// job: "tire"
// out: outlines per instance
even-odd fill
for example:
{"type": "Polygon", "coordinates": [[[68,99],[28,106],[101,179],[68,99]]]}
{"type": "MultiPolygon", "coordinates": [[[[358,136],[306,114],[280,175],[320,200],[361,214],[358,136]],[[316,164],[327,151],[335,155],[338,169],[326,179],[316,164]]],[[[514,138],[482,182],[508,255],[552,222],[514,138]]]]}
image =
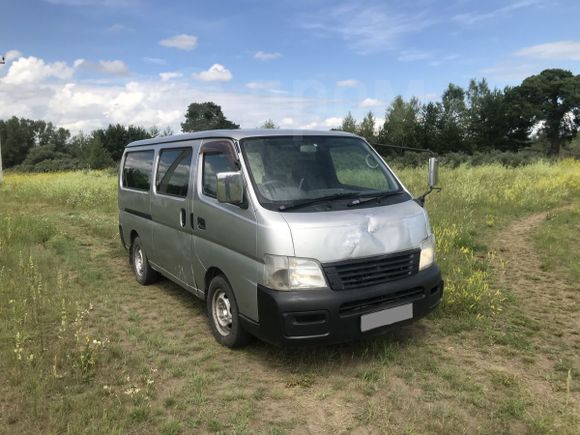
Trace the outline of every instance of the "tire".
{"type": "Polygon", "coordinates": [[[218,275],[211,280],[206,299],[208,319],[210,327],[215,338],[220,344],[229,348],[236,348],[244,346],[249,343],[251,337],[243,328],[240,322],[237,304],[231,287],[227,281],[223,276],[218,275]]]}
{"type": "Polygon", "coordinates": [[[139,237],[136,237],[133,241],[130,251],[130,259],[136,279],[141,285],[150,285],[158,279],[158,273],[152,269],[149,263],[148,258],[143,248],[139,237]]]}

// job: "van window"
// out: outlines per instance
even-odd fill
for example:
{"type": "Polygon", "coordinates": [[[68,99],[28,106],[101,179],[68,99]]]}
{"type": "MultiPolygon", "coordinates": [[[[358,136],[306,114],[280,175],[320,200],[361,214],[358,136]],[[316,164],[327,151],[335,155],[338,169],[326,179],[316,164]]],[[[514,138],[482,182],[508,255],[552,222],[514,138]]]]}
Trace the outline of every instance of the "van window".
{"type": "Polygon", "coordinates": [[[192,152],[190,147],[184,149],[165,149],[161,151],[157,170],[156,185],[157,193],[172,195],[186,198],[188,190],[190,171],[192,152]]]}
{"type": "MultiPolygon", "coordinates": [[[[334,208],[341,206],[345,207],[350,200],[404,191],[382,161],[363,140],[354,137],[330,136],[278,136],[273,137],[248,138],[241,141],[241,148],[260,203],[267,208],[277,210],[301,203],[329,197],[338,198],[334,208]]],[[[402,194],[397,199],[403,198],[402,194]]]]}
{"type": "Polygon", "coordinates": [[[216,196],[217,188],[217,181],[216,174],[222,172],[237,171],[238,169],[234,161],[232,160],[231,155],[220,152],[213,152],[203,154],[203,193],[214,198],[216,196]]]}
{"type": "Polygon", "coordinates": [[[122,183],[123,187],[140,190],[149,191],[153,162],[154,151],[148,151],[129,152],[126,155],[123,171],[122,183]]]}
{"type": "Polygon", "coordinates": [[[363,148],[354,144],[350,144],[339,147],[330,147],[329,152],[332,159],[338,181],[344,185],[354,186],[361,189],[374,189],[383,191],[390,189],[389,179],[384,176],[384,172],[381,168],[378,161],[363,148]]]}

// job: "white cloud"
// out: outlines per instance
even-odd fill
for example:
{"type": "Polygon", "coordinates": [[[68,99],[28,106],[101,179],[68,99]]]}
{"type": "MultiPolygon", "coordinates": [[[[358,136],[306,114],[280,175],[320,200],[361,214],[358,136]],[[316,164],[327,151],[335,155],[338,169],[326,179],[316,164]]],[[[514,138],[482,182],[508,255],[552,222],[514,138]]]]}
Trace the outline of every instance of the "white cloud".
{"type": "Polygon", "coordinates": [[[468,26],[472,25],[478,22],[497,18],[507,16],[512,12],[525,8],[538,5],[542,5],[542,0],[521,0],[485,13],[471,12],[455,15],[453,20],[463,25],[468,26]]]}
{"type": "Polygon", "coordinates": [[[309,122],[300,126],[299,129],[303,129],[310,130],[319,128],[319,123],[315,121],[311,121],[313,122],[309,122]]]}
{"type": "Polygon", "coordinates": [[[280,122],[280,126],[283,127],[292,127],[295,123],[294,119],[289,117],[284,117],[280,122]]]}
{"type": "Polygon", "coordinates": [[[74,68],[79,69],[91,70],[96,71],[107,74],[121,76],[128,75],[129,71],[128,67],[123,61],[119,60],[101,60],[96,63],[82,59],[76,59],[73,64],[74,68]]]}
{"type": "Polygon", "coordinates": [[[195,49],[197,45],[197,37],[192,35],[184,34],[180,34],[167,39],[161,40],[159,44],[166,47],[176,48],[181,50],[185,50],[187,51],[195,49]]]}
{"type": "Polygon", "coordinates": [[[12,63],[6,75],[1,80],[3,84],[15,85],[30,84],[39,82],[49,78],[64,79],[68,79],[72,77],[74,73],[74,69],[70,67],[64,62],[45,63],[44,60],[31,56],[26,58],[21,57],[12,63]]]}
{"type": "Polygon", "coordinates": [[[22,53],[18,50],[14,49],[6,52],[4,56],[5,57],[5,61],[8,62],[21,57],[22,55],[22,53]]]}
{"type": "Polygon", "coordinates": [[[269,52],[259,51],[254,54],[254,58],[258,60],[265,61],[277,59],[281,57],[282,57],[281,53],[275,52],[269,52]]]}
{"type": "Polygon", "coordinates": [[[322,124],[329,129],[339,127],[342,123],[343,118],[337,117],[331,117],[325,119],[322,124]]]}
{"type": "Polygon", "coordinates": [[[123,61],[119,60],[110,60],[112,61],[104,60],[100,60],[97,65],[97,70],[108,74],[117,75],[124,75],[128,74],[129,70],[127,66],[123,61]]]}
{"type": "Polygon", "coordinates": [[[166,65],[167,63],[164,59],[152,57],[144,57],[143,60],[144,61],[148,63],[159,65],[166,65]]]}
{"type": "Polygon", "coordinates": [[[359,103],[359,107],[363,108],[367,108],[380,106],[385,104],[380,100],[371,98],[367,98],[365,99],[359,103]]]}
{"type": "Polygon", "coordinates": [[[578,41],[564,40],[566,41],[561,41],[536,45],[524,48],[514,53],[517,56],[526,57],[549,60],[571,60],[575,61],[580,60],[580,42],[578,41]]]}
{"type": "Polygon", "coordinates": [[[163,72],[159,74],[161,81],[168,81],[173,79],[178,78],[183,76],[183,74],[179,72],[163,72]]]}
{"type": "Polygon", "coordinates": [[[163,81],[158,78],[133,80],[124,83],[125,78],[102,81],[81,81],[75,77],[73,68],[63,62],[47,63],[40,59],[36,59],[41,68],[29,64],[23,65],[17,63],[30,58],[22,58],[8,66],[14,70],[0,79],[0,101],[9,101],[11,104],[0,104],[0,120],[14,116],[45,120],[70,129],[74,135],[80,130],[88,132],[96,128],[106,127],[109,123],[135,124],[147,127],[155,125],[161,128],[170,127],[175,131],[180,131],[180,123],[184,118],[186,107],[193,102],[212,101],[221,106],[228,118],[244,127],[254,127],[265,119],[281,120],[279,126],[294,128],[315,121],[313,127],[324,128],[323,122],[336,113],[336,101],[322,96],[310,97],[267,94],[258,94],[251,92],[229,92],[207,88],[190,81],[180,80],[163,81]],[[19,71],[23,67],[29,73],[40,69],[40,73],[24,80],[19,71]],[[63,64],[69,70],[54,66],[63,64]]]}
{"type": "Polygon", "coordinates": [[[401,51],[398,57],[398,60],[403,62],[414,61],[429,59],[433,57],[433,53],[419,50],[405,50],[401,51]]]}
{"type": "Polygon", "coordinates": [[[356,87],[360,85],[360,83],[358,80],[352,79],[347,79],[343,80],[340,80],[336,82],[336,86],[339,87],[356,87]]]}
{"type": "Polygon", "coordinates": [[[208,70],[197,73],[192,74],[192,77],[197,80],[206,81],[228,81],[232,79],[232,75],[230,71],[220,64],[214,64],[208,70]]]}
{"type": "Polygon", "coordinates": [[[405,35],[419,32],[435,23],[433,16],[425,11],[410,15],[395,11],[393,7],[383,3],[369,4],[362,4],[358,2],[347,2],[331,8],[310,13],[299,18],[302,26],[316,35],[324,37],[329,36],[337,36],[343,39],[352,50],[359,54],[368,54],[396,48],[399,44],[399,40],[405,35]]]}

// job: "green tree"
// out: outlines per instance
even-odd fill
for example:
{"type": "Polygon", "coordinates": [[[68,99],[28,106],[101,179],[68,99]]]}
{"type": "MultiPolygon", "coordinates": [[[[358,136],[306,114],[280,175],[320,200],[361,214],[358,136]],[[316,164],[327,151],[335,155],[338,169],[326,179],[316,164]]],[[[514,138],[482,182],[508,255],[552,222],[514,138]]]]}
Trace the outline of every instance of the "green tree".
{"type": "Polygon", "coordinates": [[[155,129],[148,130],[142,127],[131,125],[127,127],[120,124],[111,124],[105,129],[98,129],[92,132],[91,136],[99,141],[112,159],[117,162],[121,159],[125,147],[128,143],[139,140],[152,138],[159,131],[155,129]]]}
{"type": "Polygon", "coordinates": [[[162,137],[174,135],[174,132],[172,128],[168,126],[169,127],[166,127],[161,131],[160,136],[162,137]]]}
{"type": "Polygon", "coordinates": [[[572,140],[577,134],[580,124],[580,75],[573,75],[570,71],[559,69],[546,69],[539,74],[531,76],[525,79],[520,86],[515,87],[512,91],[512,97],[516,102],[513,109],[519,111],[519,117],[524,120],[517,128],[522,129],[529,135],[532,128],[537,128],[539,133],[545,135],[549,142],[548,154],[558,154],[562,145],[572,140]]]}
{"type": "Polygon", "coordinates": [[[212,102],[205,102],[203,103],[193,103],[189,105],[185,116],[185,120],[181,125],[183,132],[189,132],[219,129],[238,129],[239,125],[227,119],[223,113],[220,106],[212,102]]]}
{"type": "Polygon", "coordinates": [[[113,166],[114,162],[110,155],[103,145],[98,137],[93,137],[88,143],[84,153],[82,161],[88,168],[93,169],[104,169],[102,168],[113,166]]]}
{"type": "Polygon", "coordinates": [[[357,134],[363,137],[368,141],[372,143],[376,140],[375,127],[376,122],[373,114],[370,110],[361,122],[357,130],[357,134]]]}
{"type": "Polygon", "coordinates": [[[504,151],[515,151],[523,145],[517,141],[512,140],[510,133],[512,130],[512,124],[508,116],[508,108],[505,95],[501,90],[495,89],[491,90],[488,85],[486,80],[483,79],[479,81],[471,80],[466,94],[467,100],[466,126],[467,130],[466,139],[470,144],[470,148],[479,151],[488,151],[494,149],[498,149],[504,151]]]}
{"type": "Polygon", "coordinates": [[[441,152],[442,147],[441,138],[441,133],[443,108],[441,103],[430,102],[425,105],[423,105],[418,116],[417,137],[417,147],[428,149],[437,152],[441,152]]]}
{"type": "Polygon", "coordinates": [[[265,129],[278,129],[279,127],[275,124],[273,120],[269,119],[268,118],[260,127],[260,128],[265,129]]]}
{"type": "Polygon", "coordinates": [[[350,111],[343,120],[341,125],[340,130],[347,132],[353,133],[357,133],[358,129],[357,123],[353,116],[352,115],[350,111]]]}
{"type": "Polygon", "coordinates": [[[470,143],[466,140],[467,126],[467,109],[465,101],[465,91],[459,86],[450,83],[442,96],[442,105],[443,111],[440,126],[440,150],[444,152],[451,151],[458,151],[471,152],[471,148],[470,143]]]}
{"type": "Polygon", "coordinates": [[[2,145],[2,160],[4,168],[9,168],[17,165],[23,162],[30,149],[36,145],[36,139],[37,133],[35,127],[35,121],[24,119],[20,119],[15,116],[5,121],[0,121],[0,137],[2,145]]]}
{"type": "Polygon", "coordinates": [[[45,146],[49,145],[54,147],[55,151],[61,152],[65,150],[68,141],[70,137],[70,132],[63,128],[57,128],[50,122],[46,122],[41,120],[32,122],[32,127],[35,133],[35,141],[37,146],[45,146]]]}
{"type": "Polygon", "coordinates": [[[421,106],[418,100],[413,97],[408,103],[399,94],[393,101],[387,109],[385,116],[385,121],[380,132],[379,136],[380,142],[391,145],[415,147],[420,146],[419,139],[419,115],[421,106]]]}
{"type": "Polygon", "coordinates": [[[87,135],[80,133],[73,138],[70,145],[71,154],[78,159],[83,167],[93,169],[100,169],[113,166],[114,162],[109,153],[101,141],[101,136],[93,134],[87,135]]]}

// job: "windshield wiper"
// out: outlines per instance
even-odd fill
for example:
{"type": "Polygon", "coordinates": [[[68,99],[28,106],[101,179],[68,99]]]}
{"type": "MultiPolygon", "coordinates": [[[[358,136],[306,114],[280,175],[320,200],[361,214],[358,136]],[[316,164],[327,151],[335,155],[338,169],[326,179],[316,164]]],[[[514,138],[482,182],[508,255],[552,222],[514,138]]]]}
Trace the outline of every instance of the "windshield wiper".
{"type": "Polygon", "coordinates": [[[403,189],[398,191],[392,191],[380,193],[375,195],[368,199],[360,200],[361,199],[356,199],[348,204],[347,203],[347,207],[353,207],[375,201],[379,202],[382,199],[392,196],[403,194],[404,193],[403,189]]]}
{"type": "Polygon", "coordinates": [[[290,205],[281,205],[279,208],[280,211],[283,211],[305,207],[313,204],[335,200],[340,199],[351,198],[360,196],[360,192],[350,192],[348,193],[339,193],[320,197],[302,201],[289,204],[290,205]]]}

